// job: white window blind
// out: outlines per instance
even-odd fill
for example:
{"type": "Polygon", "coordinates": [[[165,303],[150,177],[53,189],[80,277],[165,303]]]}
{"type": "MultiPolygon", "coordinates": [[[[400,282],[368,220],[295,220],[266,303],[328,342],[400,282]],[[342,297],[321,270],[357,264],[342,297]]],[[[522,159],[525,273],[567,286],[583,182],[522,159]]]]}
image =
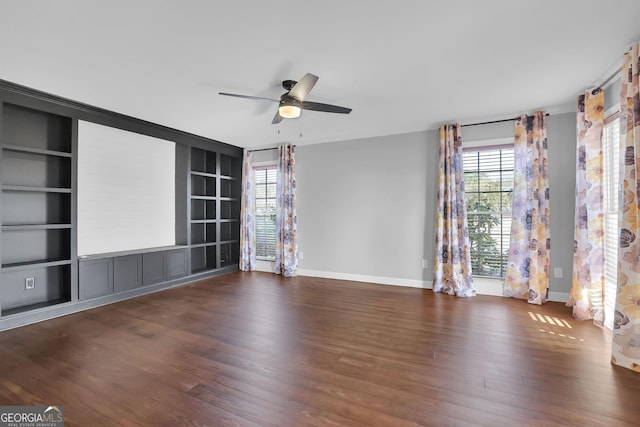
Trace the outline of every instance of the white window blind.
{"type": "Polygon", "coordinates": [[[276,167],[254,168],[255,186],[255,199],[256,257],[260,259],[274,260],[275,256],[276,228],[276,187],[277,171],[276,167]]]}
{"type": "Polygon", "coordinates": [[[619,189],[619,174],[620,170],[619,157],[619,125],[619,117],[605,124],[603,134],[603,148],[604,162],[603,166],[605,226],[605,325],[612,330],[615,305],[615,298],[617,290],[618,235],[619,189]]]}
{"type": "Polygon", "coordinates": [[[494,146],[465,149],[463,158],[464,166],[465,196],[471,251],[472,273],[479,276],[500,277],[505,277],[510,239],[511,215],[511,206],[513,183],[514,155],[513,146],[494,146]]]}

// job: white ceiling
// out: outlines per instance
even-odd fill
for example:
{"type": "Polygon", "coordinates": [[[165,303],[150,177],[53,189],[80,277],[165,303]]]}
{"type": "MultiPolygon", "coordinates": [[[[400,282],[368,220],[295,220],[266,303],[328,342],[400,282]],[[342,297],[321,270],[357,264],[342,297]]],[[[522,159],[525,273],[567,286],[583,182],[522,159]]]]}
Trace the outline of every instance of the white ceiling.
{"type": "Polygon", "coordinates": [[[468,122],[503,118],[543,108],[551,112],[572,111],[575,96],[610,73],[630,44],[640,39],[640,0],[563,0],[467,0],[447,1],[331,0],[317,1],[95,0],[0,0],[0,78],[58,95],[239,146],[254,148],[284,142],[304,144],[434,129],[443,122],[468,122]],[[276,104],[218,96],[219,91],[279,98],[282,79],[300,79],[308,71],[321,77],[307,100],[353,107],[351,115],[303,111],[301,118],[271,125],[276,104]]]}

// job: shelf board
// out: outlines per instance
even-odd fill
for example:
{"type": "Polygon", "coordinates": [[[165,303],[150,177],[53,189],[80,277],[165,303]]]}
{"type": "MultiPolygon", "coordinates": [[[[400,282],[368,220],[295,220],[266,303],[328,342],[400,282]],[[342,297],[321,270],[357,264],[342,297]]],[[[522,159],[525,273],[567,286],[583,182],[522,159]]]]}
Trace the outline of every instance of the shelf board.
{"type": "Polygon", "coordinates": [[[218,199],[214,196],[209,196],[195,195],[191,195],[190,198],[196,200],[215,200],[218,199]]]}
{"type": "Polygon", "coordinates": [[[189,247],[193,248],[199,248],[203,247],[216,246],[217,244],[217,242],[204,242],[206,243],[201,243],[193,244],[189,247]]]}
{"type": "Polygon", "coordinates": [[[1,271],[5,272],[21,270],[39,268],[43,268],[56,266],[71,265],[71,259],[61,259],[59,260],[45,260],[35,261],[4,264],[2,266],[1,271]]]}
{"type": "Polygon", "coordinates": [[[1,313],[2,317],[10,316],[35,310],[49,307],[70,302],[66,299],[57,299],[40,303],[34,304],[8,309],[3,309],[1,313]]]}
{"type": "Polygon", "coordinates": [[[218,221],[215,219],[199,219],[197,220],[191,220],[190,223],[193,224],[203,224],[214,223],[218,221]]]}
{"type": "Polygon", "coordinates": [[[220,178],[226,180],[238,180],[241,178],[225,175],[220,175],[220,178]]]}
{"type": "Polygon", "coordinates": [[[240,200],[239,198],[229,197],[219,197],[218,199],[222,201],[228,201],[235,202],[239,202],[240,200]]]}
{"type": "Polygon", "coordinates": [[[223,244],[239,243],[239,241],[238,239],[235,239],[231,240],[224,240],[217,242],[222,245],[223,244]]]}
{"type": "Polygon", "coordinates": [[[179,244],[175,245],[136,249],[119,251],[102,253],[87,254],[81,255],[78,258],[79,261],[99,259],[119,257],[122,256],[136,255],[148,253],[159,252],[174,250],[187,249],[188,247],[187,245],[179,244]]]}
{"type": "Polygon", "coordinates": [[[220,219],[219,222],[239,222],[239,219],[232,219],[227,218],[223,219],[220,219]]]}
{"type": "Polygon", "coordinates": [[[2,231],[10,231],[33,230],[40,230],[63,229],[70,229],[72,228],[71,224],[61,224],[31,224],[9,225],[2,225],[2,231]]]}
{"type": "Polygon", "coordinates": [[[71,188],[48,187],[18,186],[20,185],[2,185],[2,191],[10,191],[33,192],[39,192],[60,193],[64,193],[71,194],[72,192],[71,188]]]}
{"type": "Polygon", "coordinates": [[[43,149],[29,147],[11,144],[3,144],[2,149],[6,150],[38,154],[56,156],[70,158],[72,158],[72,153],[43,149]]]}
{"type": "Polygon", "coordinates": [[[211,173],[198,171],[190,171],[190,174],[193,175],[211,178],[215,178],[216,176],[216,174],[215,173],[211,173]]]}
{"type": "Polygon", "coordinates": [[[207,272],[213,271],[217,269],[217,267],[202,267],[204,268],[193,269],[191,270],[191,274],[193,275],[202,273],[207,272]]]}

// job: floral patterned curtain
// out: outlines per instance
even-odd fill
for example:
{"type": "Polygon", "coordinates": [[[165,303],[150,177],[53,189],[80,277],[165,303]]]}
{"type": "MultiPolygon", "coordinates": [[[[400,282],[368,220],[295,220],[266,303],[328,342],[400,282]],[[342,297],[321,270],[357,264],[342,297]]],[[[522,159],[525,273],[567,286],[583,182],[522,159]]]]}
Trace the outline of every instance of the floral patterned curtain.
{"type": "Polygon", "coordinates": [[[550,261],[549,185],[546,128],[546,116],[544,112],[537,112],[532,116],[521,115],[515,124],[514,151],[514,186],[513,190],[511,236],[504,290],[504,296],[527,299],[529,303],[540,305],[547,301],[550,261]]]}
{"type": "Polygon", "coordinates": [[[433,292],[443,292],[461,297],[470,297],[475,295],[475,287],[471,273],[470,245],[466,211],[463,172],[463,158],[461,134],[461,128],[459,124],[440,126],[439,170],[436,221],[436,232],[433,292]]]}
{"type": "Polygon", "coordinates": [[[255,205],[253,177],[252,152],[245,149],[242,170],[242,188],[241,201],[240,224],[240,254],[239,269],[242,271],[252,271],[256,269],[256,238],[254,217],[255,213],[255,205]]]}
{"type": "Polygon", "coordinates": [[[566,305],[573,307],[573,316],[580,320],[593,319],[596,324],[602,325],[604,321],[604,292],[605,278],[604,274],[605,260],[603,188],[603,149],[602,138],[604,123],[604,91],[598,88],[578,96],[577,121],[576,198],[572,289],[566,305]]]}
{"type": "Polygon", "coordinates": [[[296,275],[298,263],[297,225],[296,204],[295,152],[295,146],[290,144],[278,146],[277,176],[277,201],[276,224],[277,230],[275,264],[275,272],[286,277],[291,277],[296,275]]]}
{"type": "Polygon", "coordinates": [[[623,184],[620,189],[620,204],[618,269],[618,286],[613,334],[612,363],[640,372],[640,230],[639,226],[640,208],[640,186],[638,180],[640,176],[640,87],[639,82],[640,44],[634,44],[624,56],[621,76],[620,125],[620,180],[623,184]]]}

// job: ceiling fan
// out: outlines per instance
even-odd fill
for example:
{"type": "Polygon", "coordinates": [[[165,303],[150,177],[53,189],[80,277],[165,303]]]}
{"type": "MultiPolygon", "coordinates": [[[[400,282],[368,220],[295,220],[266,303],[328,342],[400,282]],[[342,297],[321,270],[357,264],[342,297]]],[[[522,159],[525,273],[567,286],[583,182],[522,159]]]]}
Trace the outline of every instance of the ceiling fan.
{"type": "Polygon", "coordinates": [[[344,107],[314,102],[305,101],[306,97],[317,82],[318,77],[310,73],[306,73],[300,81],[286,80],[282,81],[282,86],[287,92],[281,95],[280,99],[268,98],[229,93],[219,92],[219,95],[221,95],[262,101],[275,102],[279,102],[279,107],[273,119],[272,124],[276,124],[281,122],[283,118],[295,118],[299,117],[302,109],[325,112],[347,114],[351,113],[352,109],[344,107]]]}

